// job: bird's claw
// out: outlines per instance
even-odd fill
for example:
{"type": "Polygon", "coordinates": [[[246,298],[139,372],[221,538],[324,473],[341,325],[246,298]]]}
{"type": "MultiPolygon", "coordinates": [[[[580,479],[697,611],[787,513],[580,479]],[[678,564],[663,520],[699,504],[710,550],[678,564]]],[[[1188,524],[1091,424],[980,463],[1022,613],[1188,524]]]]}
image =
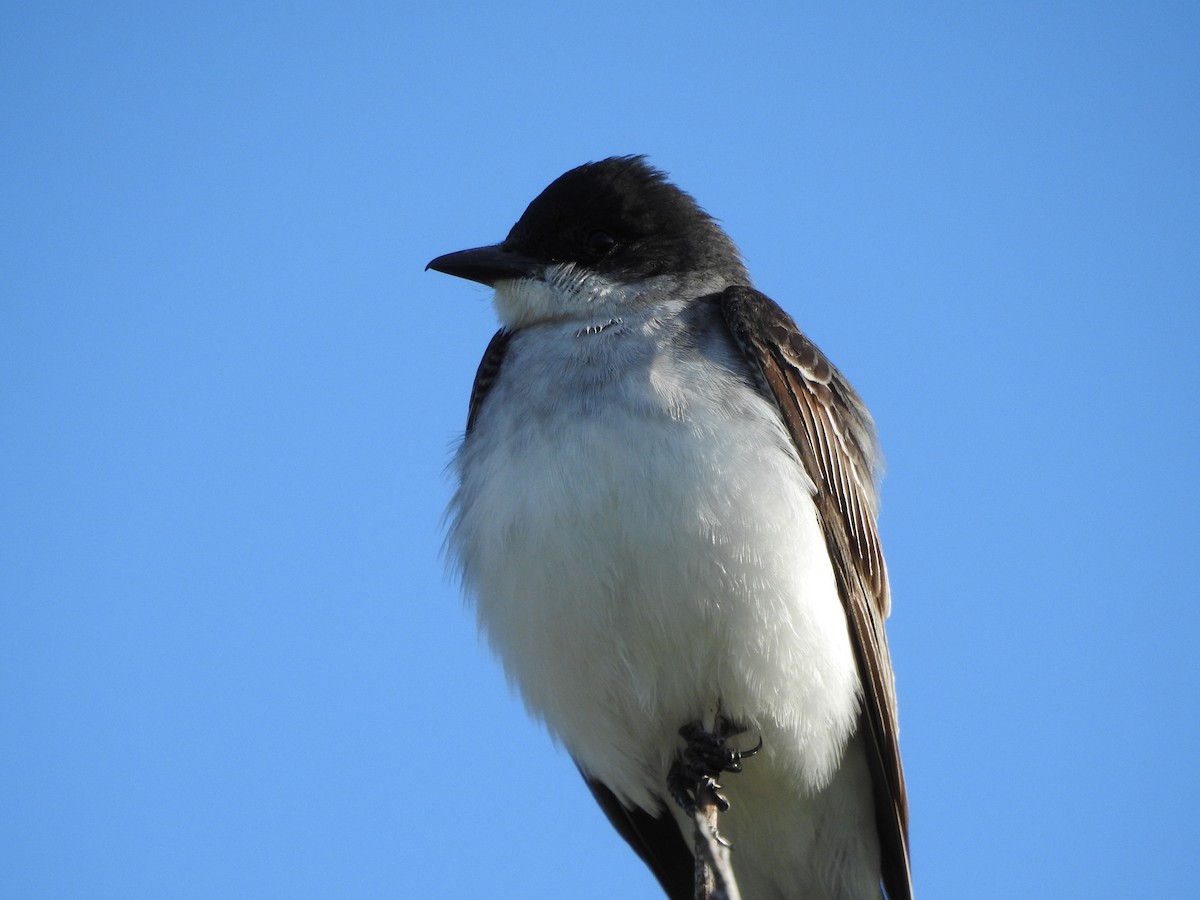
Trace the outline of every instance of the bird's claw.
{"type": "Polygon", "coordinates": [[[718,718],[713,731],[706,730],[699,722],[687,723],[678,732],[688,743],[668,772],[667,786],[671,796],[690,817],[694,815],[699,795],[706,794],[722,813],[730,808],[729,800],[720,792],[721,786],[717,779],[724,772],[738,773],[742,770],[741,762],[757,754],[763,745],[761,735],[756,746],[748,750],[734,750],[724,745],[728,738],[745,732],[745,728],[722,716],[718,718]]]}

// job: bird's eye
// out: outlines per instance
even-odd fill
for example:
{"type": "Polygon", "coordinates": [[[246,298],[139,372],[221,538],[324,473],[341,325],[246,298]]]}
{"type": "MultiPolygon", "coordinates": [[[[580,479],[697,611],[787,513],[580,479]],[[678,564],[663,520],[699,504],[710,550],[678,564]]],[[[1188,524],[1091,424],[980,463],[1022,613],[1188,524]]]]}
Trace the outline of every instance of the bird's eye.
{"type": "Polygon", "coordinates": [[[589,254],[598,259],[607,255],[617,246],[617,240],[608,232],[601,230],[594,230],[586,238],[585,246],[589,254]]]}

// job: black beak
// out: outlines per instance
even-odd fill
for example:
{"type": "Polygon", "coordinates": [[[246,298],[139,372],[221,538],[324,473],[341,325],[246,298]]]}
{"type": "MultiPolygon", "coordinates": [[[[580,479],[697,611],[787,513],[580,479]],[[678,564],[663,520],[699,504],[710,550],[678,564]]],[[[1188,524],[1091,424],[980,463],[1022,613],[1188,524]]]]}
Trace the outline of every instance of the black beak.
{"type": "Polygon", "coordinates": [[[493,287],[497,281],[529,277],[535,274],[545,264],[507,248],[502,243],[454,252],[433,259],[425,268],[470,280],[493,287]]]}

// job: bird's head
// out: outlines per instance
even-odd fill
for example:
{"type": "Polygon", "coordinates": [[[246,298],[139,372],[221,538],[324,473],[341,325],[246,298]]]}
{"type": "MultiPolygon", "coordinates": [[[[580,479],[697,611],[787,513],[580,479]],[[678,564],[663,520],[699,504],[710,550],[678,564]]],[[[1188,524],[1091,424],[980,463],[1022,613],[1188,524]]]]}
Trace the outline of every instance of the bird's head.
{"type": "Polygon", "coordinates": [[[495,287],[498,314],[508,328],[544,321],[583,320],[620,312],[668,290],[701,293],[748,280],[737,249],[716,222],[689,196],[639,156],[626,156],[586,164],[562,174],[535,198],[501,243],[442,255],[428,263],[428,268],[495,287]]]}

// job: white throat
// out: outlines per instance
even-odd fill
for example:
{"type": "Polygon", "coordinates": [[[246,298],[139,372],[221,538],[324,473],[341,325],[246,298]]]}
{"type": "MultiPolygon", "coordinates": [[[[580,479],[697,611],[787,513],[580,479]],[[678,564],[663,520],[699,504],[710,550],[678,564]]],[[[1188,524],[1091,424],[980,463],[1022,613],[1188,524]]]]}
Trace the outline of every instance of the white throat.
{"type": "Polygon", "coordinates": [[[507,280],[496,282],[494,304],[501,323],[509,330],[541,323],[583,321],[619,317],[622,311],[638,306],[641,298],[654,296],[675,280],[665,277],[651,278],[635,284],[625,284],[571,263],[562,263],[547,268],[542,277],[507,280]]]}

